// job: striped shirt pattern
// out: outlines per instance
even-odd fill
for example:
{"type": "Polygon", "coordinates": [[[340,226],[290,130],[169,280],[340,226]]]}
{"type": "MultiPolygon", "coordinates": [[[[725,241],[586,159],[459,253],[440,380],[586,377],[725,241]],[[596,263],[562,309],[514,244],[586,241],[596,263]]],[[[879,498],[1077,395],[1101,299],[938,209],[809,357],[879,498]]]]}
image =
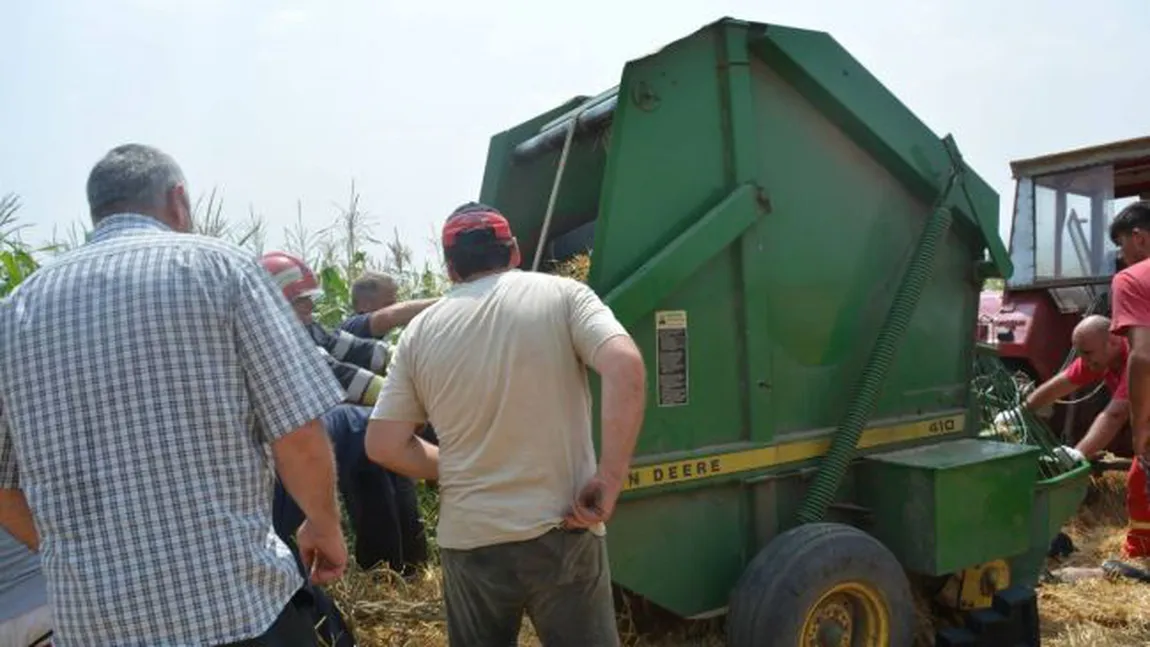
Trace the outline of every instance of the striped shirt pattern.
{"type": "Polygon", "coordinates": [[[385,371],[391,355],[389,345],[383,340],[361,338],[343,330],[329,332],[320,324],[313,322],[307,326],[308,332],[322,352],[325,359],[346,393],[346,402],[369,406],[374,404],[383,383],[382,375],[385,371]]]}
{"type": "Polygon", "coordinates": [[[0,305],[0,487],[22,489],[29,500],[41,537],[41,559],[54,609],[55,645],[84,647],[224,644],[256,636],[265,632],[303,582],[294,560],[272,529],[273,476],[270,444],[343,400],[343,392],[280,291],[253,257],[235,246],[210,238],[173,232],[154,219],[123,213],[100,221],[87,244],[49,261],[0,305]]]}

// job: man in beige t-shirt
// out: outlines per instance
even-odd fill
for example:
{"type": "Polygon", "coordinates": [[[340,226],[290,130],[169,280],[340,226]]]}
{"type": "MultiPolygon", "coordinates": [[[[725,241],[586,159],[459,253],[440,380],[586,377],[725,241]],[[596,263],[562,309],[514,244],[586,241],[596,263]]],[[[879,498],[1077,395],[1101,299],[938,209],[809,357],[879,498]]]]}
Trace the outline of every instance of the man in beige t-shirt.
{"type": "Polygon", "coordinates": [[[440,485],[440,518],[438,528],[450,644],[470,647],[513,644],[525,610],[545,645],[618,646],[604,534],[627,472],[644,411],[646,384],[642,357],[625,329],[591,289],[572,279],[518,270],[519,250],[505,218],[489,206],[468,203],[449,216],[443,231],[444,254],[454,286],[440,301],[414,318],[400,337],[385,384],[375,406],[366,439],[369,457],[390,469],[416,478],[437,479],[440,485]],[[602,456],[597,465],[592,438],[591,400],[586,371],[588,365],[602,377],[602,456]],[[440,435],[438,449],[415,436],[416,429],[429,421],[440,435]]]}

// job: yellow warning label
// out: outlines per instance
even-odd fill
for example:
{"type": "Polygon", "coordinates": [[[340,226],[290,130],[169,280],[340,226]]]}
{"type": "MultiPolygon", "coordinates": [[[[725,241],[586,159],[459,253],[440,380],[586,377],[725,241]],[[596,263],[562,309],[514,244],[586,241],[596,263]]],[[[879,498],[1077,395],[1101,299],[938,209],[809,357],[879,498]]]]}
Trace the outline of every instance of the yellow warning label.
{"type": "MultiPolygon", "coordinates": [[[[631,490],[706,479],[728,474],[753,471],[820,457],[827,452],[831,444],[831,435],[823,437],[751,449],[638,466],[630,470],[624,489],[631,490]]],[[[866,429],[860,437],[858,448],[863,449],[958,432],[965,427],[965,413],[904,424],[866,429]]]]}
{"type": "Polygon", "coordinates": [[[680,310],[675,311],[660,311],[656,313],[656,327],[658,330],[671,329],[683,329],[687,327],[687,315],[686,311],[680,310]]]}

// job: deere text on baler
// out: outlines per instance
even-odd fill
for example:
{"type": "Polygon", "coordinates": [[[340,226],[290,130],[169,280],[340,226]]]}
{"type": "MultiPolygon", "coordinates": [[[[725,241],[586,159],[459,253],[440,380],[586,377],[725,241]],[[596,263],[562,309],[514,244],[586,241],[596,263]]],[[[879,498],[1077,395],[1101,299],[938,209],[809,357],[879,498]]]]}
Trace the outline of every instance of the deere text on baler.
{"type": "MultiPolygon", "coordinates": [[[[1002,291],[988,290],[982,294],[977,337],[996,347],[1007,366],[1036,385],[1051,378],[1073,358],[1070,340],[1072,328],[1088,313],[1109,314],[1109,281],[1122,264],[1116,248],[1109,239],[1108,230],[1115,215],[1126,205],[1142,197],[1150,197],[1150,138],[1140,138],[1011,162],[1015,193],[1009,251],[1014,270],[1002,291]]],[[[1104,388],[1089,386],[1044,413],[1068,445],[1078,441],[1110,397],[1104,388]]],[[[1120,455],[1131,456],[1130,434],[1119,434],[1109,449],[1120,455]]]]}
{"type": "Polygon", "coordinates": [[[998,238],[997,194],[963,162],[953,140],[936,136],[826,33],[724,19],[625,66],[617,87],[593,97],[581,96],[492,137],[480,198],[505,212],[520,239],[524,266],[547,271],[574,255],[591,254],[589,282],[630,330],[649,365],[648,406],[633,469],[607,535],[616,586],[686,619],[725,615],[730,645],[911,645],[916,622],[915,594],[956,611],[969,628],[946,634],[938,644],[992,644],[995,631],[1020,639],[1037,631],[1032,595],[1049,541],[1082,500],[1089,465],[1056,463],[1049,444],[982,439],[986,418],[972,387],[978,356],[974,331],[980,286],[987,276],[1009,276],[1011,262],[998,238]]]}

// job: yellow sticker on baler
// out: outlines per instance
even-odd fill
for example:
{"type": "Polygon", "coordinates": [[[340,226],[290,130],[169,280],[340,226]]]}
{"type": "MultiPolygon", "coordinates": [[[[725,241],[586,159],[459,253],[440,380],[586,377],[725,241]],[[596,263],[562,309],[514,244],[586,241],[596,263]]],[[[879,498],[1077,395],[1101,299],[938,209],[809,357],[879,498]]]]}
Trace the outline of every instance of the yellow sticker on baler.
{"type": "MultiPolygon", "coordinates": [[[[630,470],[624,490],[632,490],[693,481],[758,470],[820,457],[828,451],[831,444],[831,435],[745,450],[694,457],[639,466],[630,470]]],[[[859,439],[858,448],[863,449],[888,445],[958,432],[965,427],[965,413],[897,425],[866,429],[859,439]]]]}

